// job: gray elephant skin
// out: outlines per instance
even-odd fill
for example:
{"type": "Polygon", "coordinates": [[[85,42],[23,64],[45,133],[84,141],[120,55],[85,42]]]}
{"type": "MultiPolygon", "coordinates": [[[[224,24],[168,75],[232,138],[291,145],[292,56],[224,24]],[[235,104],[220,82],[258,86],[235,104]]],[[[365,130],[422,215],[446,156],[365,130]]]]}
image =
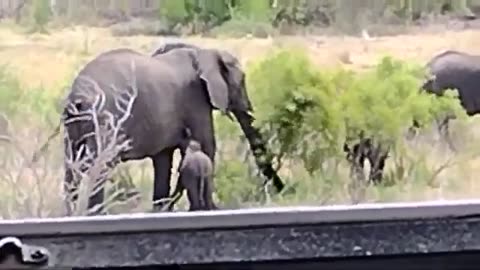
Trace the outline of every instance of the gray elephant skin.
{"type": "MultiPolygon", "coordinates": [[[[450,89],[456,89],[458,92],[458,97],[461,105],[468,116],[472,116],[480,112],[480,90],[478,87],[480,84],[480,56],[471,54],[464,52],[452,50],[448,50],[434,56],[426,65],[427,70],[431,75],[422,86],[422,90],[440,96],[444,94],[445,90],[450,89]]],[[[447,142],[452,150],[455,150],[450,138],[448,127],[448,121],[456,117],[448,115],[441,119],[437,120],[439,123],[438,127],[441,134],[446,137],[447,142]]]]}
{"type": "Polygon", "coordinates": [[[480,56],[452,50],[448,50],[435,56],[428,62],[426,66],[431,76],[422,87],[425,91],[438,95],[442,95],[446,89],[457,89],[459,94],[460,103],[466,111],[467,115],[471,116],[480,112],[480,89],[477,88],[480,83],[480,56]]]}
{"type": "MultiPolygon", "coordinates": [[[[105,91],[106,101],[104,107],[115,115],[120,114],[112,101],[112,93],[108,90],[113,84],[118,89],[129,89],[131,81],[131,63],[135,64],[134,74],[138,91],[138,95],[132,109],[130,118],[126,121],[123,129],[128,138],[132,139],[131,149],[120,154],[119,158],[122,162],[149,158],[153,161],[154,175],[153,201],[168,199],[170,192],[170,182],[173,154],[180,145],[184,128],[188,127],[191,131],[192,138],[200,142],[204,151],[214,163],[216,148],[212,110],[219,110],[227,114],[233,113],[249,142],[259,168],[268,179],[272,180],[279,192],[283,187],[283,183],[274,170],[271,163],[261,158],[266,152],[265,144],[258,130],[253,127],[253,109],[245,88],[245,75],[239,66],[237,59],[226,51],[202,48],[183,43],[165,45],[150,56],[128,49],[117,49],[102,53],[85,65],[73,82],[71,89],[67,96],[63,116],[64,129],[73,142],[70,150],[65,143],[65,152],[77,153],[82,145],[87,145],[95,151],[95,142],[90,139],[84,139],[84,135],[91,131],[91,124],[76,122],[66,125],[69,119],[76,117],[67,109],[73,105],[78,109],[85,110],[92,107],[92,98],[86,90],[81,78],[89,78],[105,91]]],[[[100,191],[89,198],[89,209],[104,201],[104,192],[100,191]]],[[[66,167],[65,176],[65,184],[71,185],[73,180],[73,172],[66,167]]],[[[65,189],[67,194],[73,192],[77,186],[70,187],[65,189]]],[[[165,203],[160,203],[158,207],[163,207],[165,203]]]]}
{"type": "Polygon", "coordinates": [[[185,142],[186,148],[185,153],[181,161],[179,168],[179,176],[176,188],[171,198],[175,198],[170,207],[177,202],[181,195],[186,188],[188,200],[190,204],[189,211],[208,210],[214,210],[218,208],[213,201],[213,165],[211,160],[203,151],[200,143],[188,137],[185,142]]]}

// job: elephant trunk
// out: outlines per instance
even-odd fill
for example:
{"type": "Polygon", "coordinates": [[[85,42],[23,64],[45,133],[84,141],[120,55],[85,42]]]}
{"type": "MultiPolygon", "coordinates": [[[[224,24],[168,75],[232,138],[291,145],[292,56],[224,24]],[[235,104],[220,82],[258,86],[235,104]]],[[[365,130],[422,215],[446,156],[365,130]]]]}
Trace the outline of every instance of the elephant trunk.
{"type": "Polygon", "coordinates": [[[284,188],[284,184],[276,172],[273,168],[271,158],[268,158],[266,147],[266,144],[261,135],[258,129],[253,126],[253,121],[254,119],[252,115],[245,111],[232,111],[246,137],[249,143],[252,152],[255,158],[255,161],[260,170],[265,177],[273,182],[273,184],[277,192],[281,192],[284,188]]]}

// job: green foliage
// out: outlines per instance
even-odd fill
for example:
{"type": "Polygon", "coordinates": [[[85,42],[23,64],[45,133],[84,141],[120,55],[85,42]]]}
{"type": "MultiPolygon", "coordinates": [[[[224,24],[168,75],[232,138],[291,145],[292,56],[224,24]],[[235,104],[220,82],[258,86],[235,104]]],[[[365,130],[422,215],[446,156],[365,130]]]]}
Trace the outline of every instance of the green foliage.
{"type": "Polygon", "coordinates": [[[259,184],[261,184],[260,179],[253,177],[249,174],[249,166],[239,158],[232,159],[228,159],[218,163],[215,174],[215,186],[220,188],[216,188],[216,196],[221,203],[223,207],[229,207],[238,208],[247,203],[255,202],[259,201],[258,197],[260,193],[258,192],[259,184]]]}
{"type": "Polygon", "coordinates": [[[4,66],[0,66],[0,112],[5,113],[10,116],[14,114],[19,108],[21,104],[21,99],[24,93],[23,92],[19,81],[13,74],[8,71],[8,66],[2,65],[4,66]]]}
{"type": "Polygon", "coordinates": [[[187,0],[179,0],[175,1],[166,1],[162,2],[162,6],[160,10],[160,16],[161,18],[165,18],[174,24],[183,22],[187,17],[188,15],[187,4],[187,0]]]}
{"type": "Polygon", "coordinates": [[[222,202],[222,206],[235,208],[245,204],[258,201],[259,194],[258,189],[262,181],[252,172],[257,169],[253,162],[245,162],[245,158],[249,158],[253,159],[252,155],[246,155],[245,150],[249,147],[243,138],[243,134],[237,123],[219,114],[215,114],[215,132],[217,140],[217,150],[215,172],[216,197],[222,202]]]}
{"type": "Polygon", "coordinates": [[[36,30],[42,32],[46,31],[45,27],[46,25],[49,21],[51,15],[50,6],[49,0],[37,0],[33,1],[33,16],[36,30]]]}
{"type": "Polygon", "coordinates": [[[322,70],[312,64],[304,52],[300,49],[282,49],[272,53],[248,69],[248,87],[252,94],[253,101],[256,105],[256,124],[270,141],[270,147],[281,163],[281,158],[300,159],[309,173],[324,170],[324,164],[333,158],[344,158],[343,147],[346,138],[350,144],[360,139],[360,133],[365,137],[372,137],[384,144],[393,146],[403,141],[403,135],[406,129],[411,126],[414,119],[428,127],[435,117],[445,113],[453,114],[460,118],[466,115],[455,96],[449,95],[440,98],[418,91],[423,73],[419,66],[384,56],[374,69],[361,73],[355,73],[339,68],[335,70],[322,70]]]}
{"type": "Polygon", "coordinates": [[[238,5],[240,12],[251,20],[256,21],[268,21],[271,13],[270,2],[269,0],[241,0],[243,1],[239,1],[238,5]]]}
{"type": "Polygon", "coordinates": [[[0,112],[6,114],[10,118],[24,118],[36,122],[54,121],[56,125],[58,114],[58,105],[60,97],[60,91],[51,91],[54,89],[46,89],[42,86],[40,86],[29,88],[24,87],[20,79],[8,70],[8,66],[0,66],[0,112]]]}
{"type": "Polygon", "coordinates": [[[209,35],[219,37],[219,36],[238,37],[242,37],[249,34],[255,37],[265,38],[269,35],[272,35],[276,33],[275,29],[270,23],[266,22],[261,22],[253,21],[247,18],[240,16],[236,16],[236,19],[230,20],[216,27],[212,28],[209,32],[209,35]]]}

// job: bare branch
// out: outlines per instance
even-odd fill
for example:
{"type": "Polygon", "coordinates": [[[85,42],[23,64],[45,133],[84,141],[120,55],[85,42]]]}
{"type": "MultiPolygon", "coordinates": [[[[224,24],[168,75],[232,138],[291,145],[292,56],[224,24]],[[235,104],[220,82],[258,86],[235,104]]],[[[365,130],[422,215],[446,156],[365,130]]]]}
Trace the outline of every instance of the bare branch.
{"type": "MultiPolygon", "coordinates": [[[[70,106],[73,117],[65,121],[66,126],[75,124],[81,121],[89,121],[93,129],[88,131],[76,139],[80,142],[94,141],[94,149],[91,149],[92,144],[87,143],[79,147],[76,152],[67,158],[66,164],[71,169],[74,176],[73,185],[78,185],[73,187],[78,196],[78,207],[74,211],[76,215],[88,214],[96,209],[87,209],[89,198],[98,192],[103,192],[103,188],[107,180],[114,168],[120,161],[120,155],[131,149],[131,141],[124,132],[123,127],[131,115],[132,109],[138,93],[135,76],[135,66],[132,61],[130,68],[133,75],[132,80],[121,88],[112,85],[108,92],[103,91],[95,81],[89,78],[83,77],[80,79],[84,82],[78,84],[85,87],[86,91],[80,91],[83,95],[84,100],[92,100],[92,93],[94,97],[90,107],[83,111],[79,111],[74,106],[70,106]],[[107,106],[107,98],[113,98],[112,102],[108,104],[114,104],[113,108],[107,106]],[[89,83],[89,86],[83,83],[89,83]]],[[[94,208],[107,209],[111,201],[107,198],[103,204],[94,208]]],[[[68,146],[71,150],[72,143],[67,137],[68,146]]]]}

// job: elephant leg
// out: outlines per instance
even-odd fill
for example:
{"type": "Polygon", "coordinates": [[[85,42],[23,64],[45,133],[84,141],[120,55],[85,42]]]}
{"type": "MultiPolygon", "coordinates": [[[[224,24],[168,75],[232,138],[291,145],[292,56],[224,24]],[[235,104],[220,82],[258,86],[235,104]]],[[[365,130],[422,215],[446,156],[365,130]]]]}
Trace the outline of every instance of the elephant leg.
{"type": "Polygon", "coordinates": [[[73,173],[71,169],[66,169],[65,172],[65,177],[63,185],[65,196],[64,203],[65,201],[66,215],[70,216],[74,214],[76,204],[78,200],[78,186],[74,181],[73,173]]]}
{"type": "Polygon", "coordinates": [[[352,164],[353,177],[358,181],[364,181],[365,179],[364,170],[364,166],[365,158],[363,154],[355,154],[354,156],[354,160],[352,164]]]}
{"type": "Polygon", "coordinates": [[[168,202],[166,201],[169,197],[170,193],[170,185],[171,171],[173,160],[173,155],[175,148],[167,148],[162,151],[156,155],[152,158],[154,170],[154,186],[153,195],[154,211],[164,209],[168,202]]]}
{"type": "Polygon", "coordinates": [[[456,152],[456,148],[453,143],[449,130],[449,122],[450,118],[446,117],[448,118],[443,119],[438,125],[438,129],[440,134],[445,140],[450,150],[456,152]]]}
{"type": "Polygon", "coordinates": [[[387,156],[386,154],[379,154],[369,158],[369,161],[371,165],[371,169],[369,179],[374,185],[380,184],[383,178],[383,173],[387,156]]]}
{"type": "Polygon", "coordinates": [[[203,195],[202,193],[201,196],[203,196],[203,197],[206,204],[206,210],[215,210],[219,209],[215,204],[213,200],[213,192],[212,188],[213,182],[213,178],[209,178],[211,179],[206,179],[206,183],[204,183],[203,195]]]}
{"type": "MultiPolygon", "coordinates": [[[[195,211],[202,210],[202,206],[200,202],[200,197],[204,194],[200,194],[200,190],[196,187],[199,186],[195,183],[190,182],[188,186],[187,188],[186,186],[187,192],[187,197],[190,205],[189,210],[190,211],[195,211]]],[[[186,181],[197,180],[195,179],[189,179],[186,181]]]]}
{"type": "Polygon", "coordinates": [[[184,190],[183,179],[184,177],[181,173],[177,181],[177,184],[173,193],[171,197],[172,199],[173,200],[169,203],[168,210],[169,211],[173,211],[173,208],[175,204],[181,197],[184,190]]]}
{"type": "Polygon", "coordinates": [[[364,165],[366,157],[364,153],[364,150],[365,146],[364,142],[361,142],[354,145],[353,148],[349,154],[349,160],[351,164],[352,170],[352,177],[357,181],[363,181],[365,177],[364,176],[364,165]]]}
{"type": "Polygon", "coordinates": [[[215,162],[216,146],[216,139],[214,133],[213,119],[210,114],[208,121],[201,121],[195,122],[191,124],[191,137],[196,140],[201,144],[202,151],[205,152],[212,161],[213,167],[215,162]]]}

